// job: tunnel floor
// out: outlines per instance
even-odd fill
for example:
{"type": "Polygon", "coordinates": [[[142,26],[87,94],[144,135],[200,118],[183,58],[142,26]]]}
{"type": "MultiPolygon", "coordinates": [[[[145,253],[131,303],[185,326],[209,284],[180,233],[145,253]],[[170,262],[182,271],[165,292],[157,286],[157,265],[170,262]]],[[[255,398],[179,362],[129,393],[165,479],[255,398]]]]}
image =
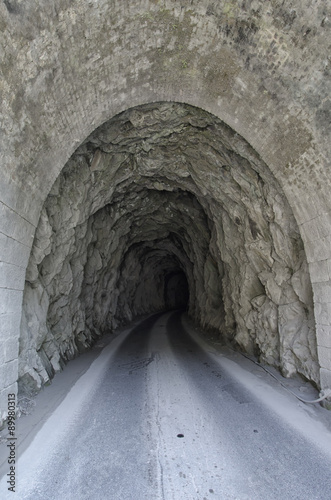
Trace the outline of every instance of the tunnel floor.
{"type": "MultiPolygon", "coordinates": [[[[309,415],[304,407],[299,409],[296,401],[288,399],[286,404],[274,387],[264,388],[263,371],[255,367],[249,372],[225,356],[219,357],[211,346],[197,339],[187,327],[181,311],[151,316],[125,331],[106,347],[50,417],[22,456],[18,471],[19,499],[67,498],[128,499],[192,499],[301,499],[327,498],[327,475],[331,465],[331,457],[310,442],[310,427],[316,427],[316,413],[309,415]],[[283,418],[263,401],[262,392],[273,391],[276,403],[282,402],[285,414],[283,418]],[[289,426],[285,416],[306,422],[304,428],[298,431],[289,426]],[[254,378],[258,395],[247,389],[247,381],[254,378]],[[238,381],[243,371],[246,383],[238,381]]],[[[321,442],[331,438],[331,431],[321,435],[321,442]]]]}

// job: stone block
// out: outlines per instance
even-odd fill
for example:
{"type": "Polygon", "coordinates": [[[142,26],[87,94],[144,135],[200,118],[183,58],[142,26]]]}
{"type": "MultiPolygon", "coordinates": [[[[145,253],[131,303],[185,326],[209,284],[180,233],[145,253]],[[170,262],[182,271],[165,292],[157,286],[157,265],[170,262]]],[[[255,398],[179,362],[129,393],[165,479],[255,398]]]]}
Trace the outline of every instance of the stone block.
{"type": "Polygon", "coordinates": [[[320,377],[321,389],[331,389],[331,370],[325,369],[326,368],[321,368],[320,373],[320,377]]]}
{"type": "Polygon", "coordinates": [[[12,290],[8,289],[0,288],[0,319],[2,314],[14,313],[20,316],[21,314],[22,300],[23,296],[23,292],[18,290],[12,290]]]}
{"type": "Polygon", "coordinates": [[[31,247],[33,241],[35,230],[35,226],[34,226],[22,217],[2,203],[0,201],[0,231],[6,235],[24,244],[29,248],[31,247]]]}
{"type": "Polygon", "coordinates": [[[327,325],[325,326],[331,325],[331,303],[316,303],[314,308],[316,324],[321,325],[327,325]]]}
{"type": "Polygon", "coordinates": [[[21,316],[21,312],[17,313],[18,312],[13,312],[9,313],[5,313],[0,315],[0,340],[1,342],[11,338],[18,338],[19,334],[21,316]]]}
{"type": "Polygon", "coordinates": [[[316,201],[309,196],[304,196],[306,197],[297,198],[293,206],[293,210],[298,224],[302,224],[315,218],[318,216],[318,211],[314,201],[316,201]]]}
{"type": "Polygon", "coordinates": [[[1,233],[0,234],[0,261],[13,264],[18,264],[22,267],[26,268],[29,258],[30,253],[30,249],[21,243],[1,233]]]}
{"type": "Polygon", "coordinates": [[[331,370],[331,348],[324,347],[322,346],[318,346],[318,355],[319,363],[321,367],[326,369],[331,370]]]}
{"type": "Polygon", "coordinates": [[[331,217],[331,213],[323,213],[315,218],[306,222],[302,223],[301,227],[303,240],[306,242],[310,241],[313,242],[320,239],[329,238],[330,234],[331,217]]]}
{"type": "Polygon", "coordinates": [[[318,231],[321,237],[329,237],[330,233],[331,221],[331,213],[323,213],[318,219],[318,231]]]}
{"type": "Polygon", "coordinates": [[[18,361],[17,359],[6,363],[4,365],[0,366],[0,378],[2,387],[4,388],[8,387],[16,382],[17,382],[18,374],[18,361]]]}
{"type": "MultiPolygon", "coordinates": [[[[6,360],[6,355],[5,350],[6,349],[2,348],[0,350],[0,366],[4,364],[5,364],[6,360]]],[[[3,345],[3,343],[0,344],[3,345]]]]}
{"type": "Polygon", "coordinates": [[[317,217],[313,219],[303,223],[301,226],[302,233],[302,237],[304,241],[304,242],[315,241],[322,238],[324,235],[321,234],[319,230],[319,217],[317,217]]]}
{"type": "Polygon", "coordinates": [[[4,262],[0,262],[0,287],[5,288],[17,290],[24,290],[25,273],[25,269],[16,265],[8,264],[4,262]]]}
{"type": "Polygon", "coordinates": [[[313,288],[314,302],[317,303],[331,303],[331,283],[329,280],[328,282],[322,283],[315,283],[313,284],[313,288]]]}
{"type": "Polygon", "coordinates": [[[19,349],[19,343],[18,338],[11,338],[4,342],[4,350],[3,350],[5,357],[5,361],[8,362],[13,360],[18,359],[19,349]]]}
{"type": "Polygon", "coordinates": [[[7,183],[3,178],[0,184],[0,198],[5,205],[15,212],[22,215],[22,216],[34,225],[36,225],[38,221],[41,202],[38,198],[38,192],[32,193],[26,185],[25,190],[19,189],[19,187],[7,179],[7,183]],[[34,204],[31,203],[31,198],[33,194],[34,204]]]}
{"type": "Polygon", "coordinates": [[[331,243],[330,236],[326,238],[318,239],[314,241],[309,241],[305,243],[305,247],[307,259],[308,263],[309,263],[331,259],[331,243]]]}
{"type": "Polygon", "coordinates": [[[317,342],[318,346],[330,348],[331,350],[331,326],[321,325],[317,325],[316,328],[317,342]]]}
{"type": "Polygon", "coordinates": [[[330,279],[329,264],[327,260],[322,261],[314,262],[313,262],[309,264],[309,268],[311,280],[312,283],[316,283],[329,281],[330,279]]]}

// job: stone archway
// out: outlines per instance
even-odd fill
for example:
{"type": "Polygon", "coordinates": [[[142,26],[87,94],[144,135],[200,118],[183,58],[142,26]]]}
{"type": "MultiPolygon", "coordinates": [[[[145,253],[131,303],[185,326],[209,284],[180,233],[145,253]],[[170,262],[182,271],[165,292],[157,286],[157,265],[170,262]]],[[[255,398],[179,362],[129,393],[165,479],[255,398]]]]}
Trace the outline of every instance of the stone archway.
{"type": "Polygon", "coordinates": [[[45,203],[37,230],[28,268],[21,336],[20,377],[22,388],[35,390],[78,352],[90,346],[97,337],[138,315],[165,309],[170,304],[164,294],[167,277],[181,269],[186,274],[189,290],[189,314],[203,326],[217,330],[221,338],[250,353],[258,353],[263,361],[278,367],[288,376],[298,372],[318,385],[319,375],[311,285],[302,241],[291,209],[279,184],[267,166],[247,143],[216,117],[200,109],[177,103],[152,103],[130,109],[105,123],[89,136],[73,155],[53,186],[45,203]]]}

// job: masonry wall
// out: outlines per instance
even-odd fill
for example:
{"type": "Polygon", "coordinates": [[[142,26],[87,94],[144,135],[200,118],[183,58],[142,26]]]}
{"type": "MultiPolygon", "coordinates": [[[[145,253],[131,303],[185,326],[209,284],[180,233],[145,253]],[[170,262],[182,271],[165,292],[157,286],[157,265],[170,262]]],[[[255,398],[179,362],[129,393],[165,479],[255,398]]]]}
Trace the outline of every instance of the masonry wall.
{"type": "Polygon", "coordinates": [[[258,153],[280,183],[294,214],[303,240],[313,288],[319,362],[322,388],[331,387],[331,287],[330,116],[330,67],[329,48],[331,11],[328,1],[293,0],[281,5],[278,1],[146,1],[130,2],[125,0],[84,2],[64,0],[55,3],[8,0],[0,4],[0,50],[2,55],[0,93],[1,110],[0,257],[0,336],[2,347],[0,357],[1,416],[5,418],[7,393],[16,391],[19,328],[26,267],[42,204],[68,158],[94,129],[117,113],[137,105],[158,101],[176,101],[197,106],[217,116],[244,138],[258,153]]]}

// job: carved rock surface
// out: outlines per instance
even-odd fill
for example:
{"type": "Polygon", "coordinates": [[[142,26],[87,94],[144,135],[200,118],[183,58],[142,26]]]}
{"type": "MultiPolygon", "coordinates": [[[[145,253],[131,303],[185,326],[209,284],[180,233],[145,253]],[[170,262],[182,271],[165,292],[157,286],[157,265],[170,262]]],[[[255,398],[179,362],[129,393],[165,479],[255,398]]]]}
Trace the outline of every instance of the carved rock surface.
{"type": "Polygon", "coordinates": [[[258,354],[260,360],[280,368],[288,376],[297,372],[315,383],[319,382],[311,287],[301,238],[293,215],[280,186],[268,168],[247,143],[217,118],[199,109],[177,103],[153,103],[126,111],[98,128],[75,152],[54,184],[44,205],[27,269],[20,349],[20,385],[22,390],[33,392],[50,379],[66,362],[91,345],[100,336],[139,315],[187,305],[190,316],[203,326],[218,332],[220,338],[246,352],[258,354]]]}

